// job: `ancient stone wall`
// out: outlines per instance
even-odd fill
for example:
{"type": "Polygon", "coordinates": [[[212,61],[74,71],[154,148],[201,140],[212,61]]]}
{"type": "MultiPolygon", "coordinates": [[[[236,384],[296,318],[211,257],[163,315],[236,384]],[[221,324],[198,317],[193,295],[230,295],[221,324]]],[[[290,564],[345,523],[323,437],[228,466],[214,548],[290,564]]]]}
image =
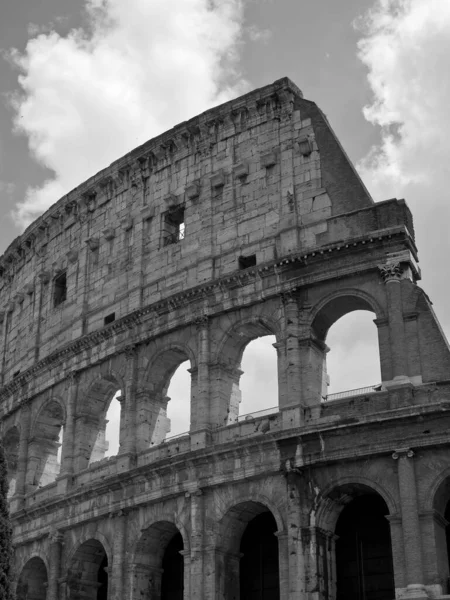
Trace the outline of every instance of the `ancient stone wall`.
{"type": "Polygon", "coordinates": [[[366,497],[379,499],[389,521],[392,570],[398,597],[438,597],[447,591],[448,564],[445,533],[450,467],[445,448],[448,442],[450,351],[426,295],[421,289],[411,212],[403,200],[372,201],[320,110],[287,79],[282,80],[211,110],[137,148],[57,202],[10,246],[0,261],[0,418],[10,477],[10,504],[14,527],[18,597],[54,600],[61,598],[158,599],[168,597],[168,552],[183,573],[179,589],[185,600],[239,599],[245,565],[240,553],[242,538],[254,519],[270,512],[276,525],[279,598],[338,599],[342,553],[335,537],[340,517],[366,497]],[[357,309],[372,312],[378,332],[382,381],[379,387],[331,401],[326,394],[327,332],[342,316],[357,309]],[[276,336],[279,390],[271,411],[241,419],[239,413],[241,359],[248,342],[268,334],[276,336]],[[171,440],[167,390],[174,371],[184,360],[190,360],[190,430],[171,440]],[[117,457],[105,458],[105,419],[112,397],[121,391],[120,447],[117,457]]]}

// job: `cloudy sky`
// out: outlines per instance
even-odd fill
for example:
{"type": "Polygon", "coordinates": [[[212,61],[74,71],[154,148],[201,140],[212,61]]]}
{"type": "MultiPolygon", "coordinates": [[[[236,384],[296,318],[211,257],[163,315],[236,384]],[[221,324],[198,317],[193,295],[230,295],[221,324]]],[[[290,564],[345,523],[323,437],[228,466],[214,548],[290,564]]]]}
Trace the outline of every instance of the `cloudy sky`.
{"type": "MultiPolygon", "coordinates": [[[[9,0],[0,9],[0,253],[41,212],[70,189],[140,143],[214,105],[287,75],[324,111],[376,201],[404,196],[413,212],[425,288],[432,300],[445,331],[450,333],[450,316],[446,306],[449,208],[446,186],[450,161],[450,114],[447,107],[450,89],[450,0],[164,0],[9,0]]],[[[376,335],[368,314],[335,325],[329,336],[332,391],[374,383],[380,378],[377,361],[366,340],[376,335]]],[[[259,344],[245,368],[243,413],[274,401],[257,384],[270,385],[271,346],[259,344]]]]}

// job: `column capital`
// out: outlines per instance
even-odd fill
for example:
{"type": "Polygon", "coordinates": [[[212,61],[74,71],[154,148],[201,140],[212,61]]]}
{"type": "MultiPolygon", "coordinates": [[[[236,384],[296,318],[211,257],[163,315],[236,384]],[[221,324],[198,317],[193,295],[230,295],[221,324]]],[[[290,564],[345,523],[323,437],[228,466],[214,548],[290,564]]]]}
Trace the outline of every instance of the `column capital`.
{"type": "Polygon", "coordinates": [[[400,458],[413,458],[415,454],[413,450],[409,448],[401,448],[403,449],[399,449],[395,450],[392,454],[392,459],[397,460],[400,458]]]}
{"type": "Polygon", "coordinates": [[[197,330],[200,330],[208,327],[209,322],[210,318],[206,315],[201,315],[194,318],[194,325],[196,326],[197,330]]]}
{"type": "Polygon", "coordinates": [[[379,265],[378,267],[380,275],[384,282],[388,283],[392,281],[400,281],[403,274],[403,268],[400,262],[395,263],[391,262],[384,265],[379,265]]]}
{"type": "Polygon", "coordinates": [[[49,532],[49,540],[53,545],[53,543],[64,544],[64,535],[61,531],[57,530],[53,530],[49,532]]]}
{"type": "Polygon", "coordinates": [[[73,386],[78,384],[80,380],[80,375],[82,374],[78,371],[72,371],[68,374],[67,378],[67,382],[69,386],[73,386]]]}

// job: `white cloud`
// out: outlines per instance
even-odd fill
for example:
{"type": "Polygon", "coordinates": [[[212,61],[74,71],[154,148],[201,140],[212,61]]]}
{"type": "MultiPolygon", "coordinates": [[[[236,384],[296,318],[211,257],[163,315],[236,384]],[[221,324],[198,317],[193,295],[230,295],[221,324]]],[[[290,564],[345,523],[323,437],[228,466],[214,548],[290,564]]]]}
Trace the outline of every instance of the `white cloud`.
{"type": "Polygon", "coordinates": [[[54,31],[41,33],[29,41],[24,53],[12,52],[12,59],[21,71],[19,79],[22,93],[13,99],[16,112],[15,126],[18,131],[28,136],[30,151],[40,163],[54,172],[54,177],[39,188],[29,189],[25,200],[18,205],[15,215],[16,221],[25,226],[62,195],[126,152],[170,127],[244,91],[246,84],[239,78],[236,49],[242,34],[243,12],[242,0],[127,0],[85,0],[89,22],[90,34],[81,29],[73,30],[65,38],[54,31]]]}
{"type": "Polygon", "coordinates": [[[424,273],[430,278],[425,287],[444,315],[448,291],[447,278],[442,276],[447,271],[449,206],[447,189],[448,169],[450,162],[450,114],[448,108],[450,89],[449,57],[450,53],[450,2],[439,0],[377,0],[374,6],[357,24],[364,36],[359,43],[359,56],[368,69],[368,79],[373,95],[373,102],[363,110],[366,119],[380,129],[381,141],[358,166],[363,178],[377,200],[393,197],[405,197],[413,212],[424,273]]]}

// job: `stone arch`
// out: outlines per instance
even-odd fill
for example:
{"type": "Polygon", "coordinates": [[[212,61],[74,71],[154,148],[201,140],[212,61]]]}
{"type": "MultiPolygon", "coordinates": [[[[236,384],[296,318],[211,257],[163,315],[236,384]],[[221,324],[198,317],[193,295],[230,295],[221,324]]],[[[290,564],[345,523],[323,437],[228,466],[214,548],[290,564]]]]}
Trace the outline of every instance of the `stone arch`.
{"type": "Polygon", "coordinates": [[[169,386],[170,380],[175,371],[182,362],[189,360],[191,364],[191,369],[195,370],[197,366],[197,362],[195,354],[188,344],[184,344],[177,342],[169,342],[156,349],[149,359],[145,375],[145,382],[150,385],[152,389],[156,394],[165,395],[169,386]]]}
{"type": "Polygon", "coordinates": [[[224,357],[227,364],[231,367],[235,366],[241,362],[242,356],[247,344],[257,338],[268,335],[275,335],[278,342],[281,335],[281,330],[276,320],[264,315],[254,316],[254,317],[239,319],[227,329],[217,344],[217,350],[213,357],[213,362],[218,362],[222,361],[224,357]]]}
{"type": "Polygon", "coordinates": [[[90,540],[95,540],[99,542],[104,548],[109,562],[113,561],[112,560],[112,546],[109,540],[101,531],[96,531],[90,534],[89,532],[81,534],[68,550],[67,555],[67,567],[69,567],[70,563],[77,551],[77,550],[81,545],[90,540]]]}
{"type": "Polygon", "coordinates": [[[21,568],[16,587],[16,596],[17,600],[26,600],[31,597],[34,600],[46,600],[47,595],[48,569],[46,562],[39,555],[35,555],[28,558],[21,568]]]}
{"type": "MultiPolygon", "coordinates": [[[[283,531],[279,513],[276,517],[267,505],[253,499],[249,499],[229,507],[218,524],[218,533],[216,547],[216,563],[215,568],[217,573],[219,593],[220,597],[229,600],[240,597],[246,593],[245,585],[249,578],[249,572],[254,574],[255,569],[259,575],[265,572],[262,565],[252,565],[252,554],[262,556],[259,539],[253,539],[256,534],[265,533],[266,543],[265,555],[270,557],[270,563],[271,574],[275,580],[275,593],[278,589],[277,594],[269,597],[279,597],[279,553],[277,535],[283,531]],[[250,540],[246,538],[250,533],[250,540]],[[255,548],[260,551],[254,552],[255,548]]],[[[260,575],[256,578],[260,580],[260,575]]]]}
{"type": "Polygon", "coordinates": [[[343,316],[356,310],[364,310],[375,313],[376,318],[383,318],[385,315],[380,303],[371,295],[362,290],[353,288],[345,288],[329,294],[320,300],[313,308],[311,314],[311,327],[314,334],[318,339],[324,342],[328,331],[333,324],[343,316]]]}
{"type": "Polygon", "coordinates": [[[32,425],[28,451],[27,480],[27,485],[42,487],[55,481],[60,471],[61,464],[58,458],[58,450],[60,446],[60,437],[65,421],[65,411],[63,403],[59,398],[51,397],[41,405],[32,425]]]}
{"type": "Polygon", "coordinates": [[[218,546],[221,533],[221,524],[226,516],[234,507],[247,504],[252,502],[258,504],[266,510],[270,511],[274,517],[277,524],[278,533],[279,532],[285,531],[285,522],[280,507],[266,495],[258,492],[253,492],[249,493],[242,493],[235,495],[222,505],[220,511],[216,515],[216,526],[215,524],[216,537],[215,542],[218,546]]]}
{"type": "Polygon", "coordinates": [[[450,571],[450,468],[446,468],[433,480],[431,485],[425,498],[423,515],[427,515],[424,524],[428,537],[434,544],[435,551],[431,554],[433,562],[433,570],[435,571],[439,581],[443,583],[443,589],[446,589],[450,571]]]}
{"type": "Polygon", "coordinates": [[[124,382],[121,374],[109,369],[104,372],[97,373],[84,388],[85,392],[81,392],[77,406],[76,429],[75,467],[78,471],[84,469],[92,462],[100,460],[104,457],[108,446],[105,440],[106,416],[109,406],[116,392],[124,389],[124,382]]]}
{"type": "Polygon", "coordinates": [[[183,597],[184,579],[183,557],[179,552],[188,552],[186,531],[178,527],[173,520],[162,520],[153,521],[141,529],[141,535],[135,545],[133,553],[131,585],[132,591],[132,600],[136,600],[144,596],[161,598],[168,583],[164,578],[164,570],[167,578],[168,572],[176,581],[171,582],[176,591],[173,597],[183,597]],[[172,564],[167,564],[165,570],[163,566],[166,558],[172,564]],[[166,553],[170,552],[169,558],[166,553]]]}
{"type": "MultiPolygon", "coordinates": [[[[258,338],[273,334],[279,342],[281,335],[279,324],[273,319],[264,315],[247,318],[242,318],[236,321],[229,326],[218,341],[217,349],[212,358],[212,364],[210,368],[212,385],[212,401],[214,409],[212,416],[213,424],[219,426],[232,424],[237,421],[239,413],[239,405],[241,401],[241,391],[239,385],[240,378],[242,374],[241,363],[243,354],[248,344],[258,338]]],[[[275,403],[278,404],[278,397],[275,403]]]]}
{"type": "Polygon", "coordinates": [[[394,515],[398,513],[399,509],[391,493],[377,482],[362,476],[351,476],[341,478],[331,481],[328,485],[321,493],[316,505],[316,509],[312,515],[313,524],[327,531],[334,531],[335,526],[341,512],[346,504],[356,497],[365,494],[371,494],[376,493],[381,497],[387,506],[390,515],[394,515]]]}
{"type": "Polygon", "coordinates": [[[108,588],[108,574],[107,569],[111,562],[111,552],[107,550],[99,538],[106,539],[98,532],[93,536],[79,543],[73,548],[67,563],[67,586],[70,596],[78,597],[77,594],[81,597],[93,600],[107,600],[108,588]]]}
{"type": "MultiPolygon", "coordinates": [[[[138,413],[140,417],[140,423],[137,436],[141,443],[145,439],[144,449],[163,442],[171,430],[171,421],[168,415],[168,407],[170,400],[168,392],[172,377],[183,362],[190,361],[190,380],[189,393],[186,389],[186,409],[182,411],[187,420],[192,419],[193,399],[196,393],[197,382],[196,375],[196,358],[194,353],[187,343],[170,342],[155,348],[149,359],[145,375],[145,384],[138,394],[138,413]]],[[[186,429],[190,428],[188,423],[186,429]]]]}
{"type": "Polygon", "coordinates": [[[426,511],[436,510],[443,515],[445,511],[446,502],[450,499],[450,466],[442,471],[434,478],[429,487],[428,492],[424,497],[424,503],[423,510],[426,511]]]}
{"type": "Polygon", "coordinates": [[[14,425],[7,429],[3,437],[3,448],[7,469],[8,493],[8,499],[16,492],[16,482],[18,462],[19,452],[20,435],[18,426],[14,425]]]}

